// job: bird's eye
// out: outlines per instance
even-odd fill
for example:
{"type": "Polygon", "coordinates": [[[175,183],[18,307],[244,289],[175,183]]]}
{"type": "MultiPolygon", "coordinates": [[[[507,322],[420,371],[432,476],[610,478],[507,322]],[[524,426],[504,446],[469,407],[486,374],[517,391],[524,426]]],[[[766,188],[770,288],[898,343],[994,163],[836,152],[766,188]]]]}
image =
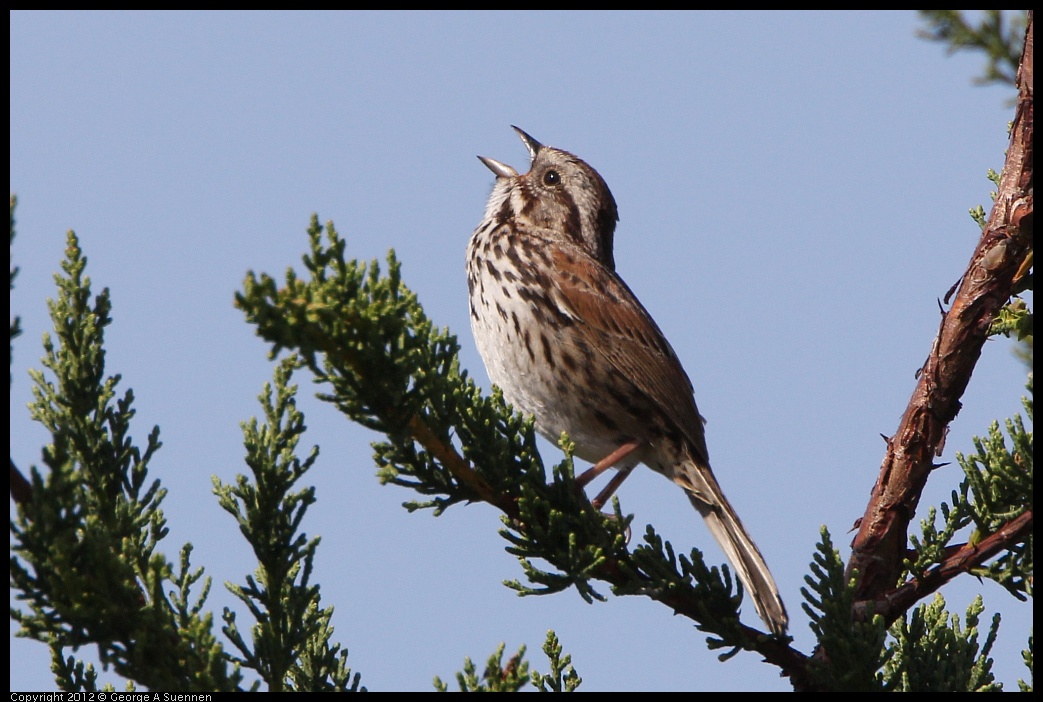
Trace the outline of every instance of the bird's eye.
{"type": "Polygon", "coordinates": [[[543,180],[544,184],[551,186],[555,186],[561,182],[561,177],[559,173],[555,170],[549,170],[544,173],[543,180]]]}

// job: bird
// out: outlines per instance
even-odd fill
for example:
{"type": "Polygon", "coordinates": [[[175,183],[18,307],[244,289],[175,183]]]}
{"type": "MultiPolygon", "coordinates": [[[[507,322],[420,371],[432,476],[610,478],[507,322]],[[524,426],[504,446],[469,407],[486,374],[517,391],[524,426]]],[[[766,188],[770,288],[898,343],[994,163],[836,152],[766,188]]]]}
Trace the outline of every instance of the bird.
{"type": "Polygon", "coordinates": [[[711,471],[702,418],[695,402],[693,386],[675,352],[652,317],[615,270],[613,240],[618,217],[617,203],[600,173],[568,151],[544,145],[518,127],[513,127],[528,151],[531,165],[526,174],[490,157],[478,157],[496,178],[482,218],[467,244],[466,258],[471,328],[490,379],[516,411],[533,416],[537,432],[554,442],[565,432],[575,445],[574,455],[594,465],[577,480],[583,486],[611,467],[619,471],[593,502],[599,509],[637,464],[644,464],[680,486],[701,516],[737,574],[761,619],[773,635],[785,635],[789,619],[771,571],[711,471]]]}

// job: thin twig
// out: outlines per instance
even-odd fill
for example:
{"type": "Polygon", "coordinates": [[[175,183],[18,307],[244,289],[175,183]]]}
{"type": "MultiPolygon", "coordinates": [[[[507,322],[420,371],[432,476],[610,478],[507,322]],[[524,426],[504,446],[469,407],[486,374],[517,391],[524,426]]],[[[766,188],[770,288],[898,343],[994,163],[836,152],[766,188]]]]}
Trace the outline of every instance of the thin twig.
{"type": "MultiPolygon", "coordinates": [[[[958,575],[971,572],[985,564],[989,560],[1007,549],[1013,544],[1024,540],[1033,531],[1033,513],[1029,510],[1015,518],[989,536],[975,544],[967,543],[957,548],[939,564],[926,573],[922,579],[912,580],[895,589],[872,602],[872,612],[883,616],[888,625],[917,602],[940,588],[958,575]]],[[[856,612],[861,616],[865,614],[869,603],[863,601],[856,604],[856,612]]]]}

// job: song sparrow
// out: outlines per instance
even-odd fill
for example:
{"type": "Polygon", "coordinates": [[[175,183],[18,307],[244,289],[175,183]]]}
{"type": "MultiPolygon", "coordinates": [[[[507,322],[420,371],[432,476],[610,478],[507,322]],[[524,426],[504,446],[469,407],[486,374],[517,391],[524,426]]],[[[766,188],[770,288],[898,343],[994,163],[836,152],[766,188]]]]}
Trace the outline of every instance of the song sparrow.
{"type": "Polygon", "coordinates": [[[466,253],[472,331],[490,377],[517,411],[534,415],[538,432],[555,442],[564,430],[575,444],[575,455],[596,465],[581,478],[581,485],[610,466],[621,470],[595,501],[600,505],[638,463],[644,463],[682,487],[724,551],[769,629],[778,636],[786,632],[788,618],[772,574],[711,472],[701,416],[694,401],[692,384],[662,332],[615,270],[612,239],[618,218],[615,200],[598,172],[569,152],[545,146],[515,126],[530,155],[531,167],[525,175],[492,158],[478,157],[497,177],[482,221],[473,234],[466,253]]]}

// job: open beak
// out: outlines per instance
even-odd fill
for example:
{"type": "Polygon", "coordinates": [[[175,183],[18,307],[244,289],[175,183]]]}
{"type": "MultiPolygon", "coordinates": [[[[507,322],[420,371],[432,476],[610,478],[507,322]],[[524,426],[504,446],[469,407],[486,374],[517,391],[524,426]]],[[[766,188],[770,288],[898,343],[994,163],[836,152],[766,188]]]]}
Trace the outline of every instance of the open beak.
{"type": "MultiPolygon", "coordinates": [[[[513,167],[491,158],[482,156],[478,156],[479,160],[495,174],[499,178],[517,177],[518,173],[513,167]]],[[[520,137],[528,151],[530,156],[530,164],[535,158],[543,145],[527,133],[513,124],[512,127],[520,137]]]]}
{"type": "Polygon", "coordinates": [[[543,145],[523,130],[516,126],[512,125],[512,129],[514,129],[521,139],[529,152],[530,156],[530,162],[536,159],[539,150],[543,148],[543,145]]]}
{"type": "Polygon", "coordinates": [[[491,158],[482,156],[478,156],[479,160],[495,174],[499,178],[516,177],[518,174],[516,170],[510,166],[491,158]]]}

